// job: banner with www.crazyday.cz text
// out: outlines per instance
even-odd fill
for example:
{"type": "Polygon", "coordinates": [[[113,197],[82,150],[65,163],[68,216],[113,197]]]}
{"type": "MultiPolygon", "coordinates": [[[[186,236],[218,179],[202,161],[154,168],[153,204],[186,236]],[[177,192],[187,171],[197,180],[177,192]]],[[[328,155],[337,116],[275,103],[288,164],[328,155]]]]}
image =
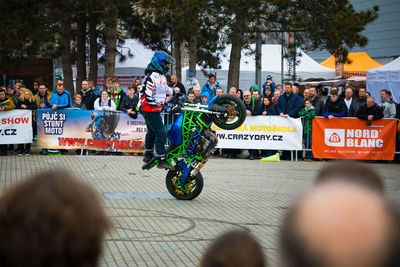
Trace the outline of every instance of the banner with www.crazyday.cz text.
{"type": "Polygon", "coordinates": [[[294,150],[302,150],[302,133],[303,129],[301,119],[286,118],[278,116],[247,116],[245,122],[238,128],[234,130],[223,130],[215,125],[211,126],[214,131],[215,129],[218,139],[218,148],[258,149],[271,149],[294,150]]]}
{"type": "Polygon", "coordinates": [[[14,109],[16,110],[4,111],[0,112],[0,144],[15,144],[32,143],[33,134],[32,129],[32,111],[23,109],[14,109]]]}
{"type": "Polygon", "coordinates": [[[144,149],[144,142],[147,129],[143,117],[139,114],[136,120],[132,118],[124,112],[113,111],[76,110],[70,109],[58,110],[38,109],[37,114],[38,140],[38,146],[43,148],[64,149],[71,149],[84,148],[96,150],[117,151],[136,151],[144,149]]]}

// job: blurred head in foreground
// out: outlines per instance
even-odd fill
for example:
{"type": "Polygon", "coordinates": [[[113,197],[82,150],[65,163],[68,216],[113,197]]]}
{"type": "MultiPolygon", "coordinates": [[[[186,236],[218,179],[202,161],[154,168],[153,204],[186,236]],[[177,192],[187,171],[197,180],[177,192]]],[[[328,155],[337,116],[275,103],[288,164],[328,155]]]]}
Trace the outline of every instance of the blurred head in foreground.
{"type": "Polygon", "coordinates": [[[281,229],[280,243],[281,247],[282,266],[290,267],[299,266],[326,267],[380,267],[399,266],[399,257],[398,248],[400,244],[399,235],[399,220],[398,211],[388,205],[381,193],[374,189],[350,181],[338,180],[333,180],[319,184],[309,193],[300,199],[288,213],[281,229]]]}
{"type": "Polygon", "coordinates": [[[203,267],[262,267],[267,265],[261,247],[258,242],[249,232],[241,230],[233,230],[225,233],[220,236],[208,247],[203,256],[200,266],[203,267]]]}
{"type": "Polygon", "coordinates": [[[0,266],[97,266],[98,258],[101,252],[102,239],[110,224],[101,206],[100,199],[91,187],[75,178],[68,172],[59,170],[44,172],[23,181],[4,192],[0,199],[0,266]]]}
{"type": "Polygon", "coordinates": [[[328,164],[319,171],[315,180],[316,185],[332,181],[345,181],[354,183],[365,186],[373,190],[383,193],[384,191],[384,185],[382,180],[376,171],[365,164],[357,163],[353,161],[337,161],[328,164]]]}

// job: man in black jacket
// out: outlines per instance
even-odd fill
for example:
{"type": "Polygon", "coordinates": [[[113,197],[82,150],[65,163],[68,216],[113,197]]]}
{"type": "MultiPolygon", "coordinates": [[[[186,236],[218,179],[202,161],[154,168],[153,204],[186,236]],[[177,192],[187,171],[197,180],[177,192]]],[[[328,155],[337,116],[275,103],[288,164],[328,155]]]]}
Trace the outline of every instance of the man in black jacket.
{"type": "Polygon", "coordinates": [[[82,101],[85,105],[88,111],[89,110],[94,110],[94,101],[95,101],[97,97],[89,86],[89,82],[87,80],[83,80],[82,83],[82,88],[80,92],[77,94],[80,94],[82,97],[82,101]]]}
{"type": "Polygon", "coordinates": [[[383,112],[381,108],[376,103],[375,105],[375,101],[373,97],[368,97],[366,101],[366,104],[361,105],[356,115],[359,118],[363,120],[367,120],[367,125],[370,125],[373,120],[383,119],[383,112]]]}

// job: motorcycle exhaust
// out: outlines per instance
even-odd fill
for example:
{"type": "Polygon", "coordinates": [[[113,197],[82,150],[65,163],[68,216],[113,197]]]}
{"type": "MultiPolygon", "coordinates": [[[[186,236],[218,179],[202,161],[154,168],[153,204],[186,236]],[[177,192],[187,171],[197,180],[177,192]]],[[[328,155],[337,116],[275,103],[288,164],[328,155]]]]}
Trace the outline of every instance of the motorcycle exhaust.
{"type": "Polygon", "coordinates": [[[202,159],[202,161],[196,164],[196,165],[192,171],[191,171],[190,175],[192,176],[196,176],[199,172],[200,170],[206,162],[208,160],[202,159]]]}

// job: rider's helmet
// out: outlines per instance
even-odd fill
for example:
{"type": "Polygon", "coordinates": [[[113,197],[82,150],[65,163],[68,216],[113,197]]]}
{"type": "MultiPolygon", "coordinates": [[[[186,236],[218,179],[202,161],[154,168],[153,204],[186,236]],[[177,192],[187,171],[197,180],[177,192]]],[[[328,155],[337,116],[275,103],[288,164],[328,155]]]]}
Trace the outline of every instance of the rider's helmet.
{"type": "Polygon", "coordinates": [[[91,120],[93,120],[97,117],[97,113],[96,112],[92,112],[90,115],[91,120]]]}
{"type": "Polygon", "coordinates": [[[174,59],[167,53],[163,51],[156,51],[153,56],[151,60],[151,63],[160,73],[165,74],[169,71],[169,65],[173,63],[174,63],[174,59]]]}

